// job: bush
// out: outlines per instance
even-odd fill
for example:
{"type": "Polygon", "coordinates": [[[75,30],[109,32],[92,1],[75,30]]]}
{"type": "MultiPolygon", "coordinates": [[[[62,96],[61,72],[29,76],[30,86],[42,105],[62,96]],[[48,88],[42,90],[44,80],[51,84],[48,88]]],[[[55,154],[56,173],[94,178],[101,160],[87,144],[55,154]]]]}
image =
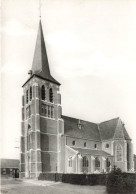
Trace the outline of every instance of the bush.
{"type": "Polygon", "coordinates": [[[113,193],[116,194],[116,193],[120,194],[124,193],[122,194],[131,194],[136,193],[136,174],[125,173],[121,173],[123,172],[118,168],[117,168],[114,166],[113,170],[110,172],[107,178],[106,184],[107,190],[107,192],[113,194],[113,193]]]}
{"type": "Polygon", "coordinates": [[[46,180],[57,181],[67,183],[81,185],[105,185],[106,183],[106,176],[108,175],[104,174],[69,174],[53,173],[41,173],[38,178],[38,180],[46,180]]]}

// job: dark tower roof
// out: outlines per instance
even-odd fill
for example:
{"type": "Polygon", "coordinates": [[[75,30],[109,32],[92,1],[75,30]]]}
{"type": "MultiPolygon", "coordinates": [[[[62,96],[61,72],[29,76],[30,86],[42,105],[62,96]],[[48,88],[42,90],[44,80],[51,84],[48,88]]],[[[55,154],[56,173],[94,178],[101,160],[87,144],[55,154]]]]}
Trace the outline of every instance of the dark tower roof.
{"type": "Polygon", "coordinates": [[[51,76],[50,71],[48,60],[45,44],[43,33],[41,21],[40,19],[39,23],[39,27],[37,37],[35,49],[34,56],[33,60],[32,67],[31,77],[28,79],[30,80],[33,75],[34,77],[34,75],[46,80],[50,81],[58,85],[60,85],[60,83],[58,82],[51,76]]]}

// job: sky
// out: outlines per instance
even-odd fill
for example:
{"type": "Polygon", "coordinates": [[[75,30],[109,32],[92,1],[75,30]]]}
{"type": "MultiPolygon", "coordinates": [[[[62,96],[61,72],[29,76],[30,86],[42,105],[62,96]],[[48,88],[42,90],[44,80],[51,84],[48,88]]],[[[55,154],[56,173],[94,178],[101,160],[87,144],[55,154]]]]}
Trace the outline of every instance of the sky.
{"type": "MultiPolygon", "coordinates": [[[[63,115],[69,116],[97,123],[119,117],[125,124],[125,126],[132,140],[135,154],[136,154],[136,61],[136,1],[130,0],[51,0],[41,0],[41,18],[49,63],[52,76],[61,83],[60,89],[62,97],[62,109],[63,115]]],[[[1,86],[1,139],[1,149],[0,153],[2,158],[19,158],[19,146],[21,127],[21,97],[23,93],[22,86],[29,77],[28,72],[31,69],[39,21],[39,0],[2,0],[1,3],[1,86]]]]}

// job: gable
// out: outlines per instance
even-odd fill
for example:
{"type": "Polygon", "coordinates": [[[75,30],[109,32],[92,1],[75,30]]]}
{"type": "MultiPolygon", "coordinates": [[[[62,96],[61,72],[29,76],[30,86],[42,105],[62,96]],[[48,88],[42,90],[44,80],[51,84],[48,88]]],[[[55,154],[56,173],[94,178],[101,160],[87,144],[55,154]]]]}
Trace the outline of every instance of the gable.
{"type": "Polygon", "coordinates": [[[118,122],[119,118],[116,118],[114,119],[100,123],[99,125],[99,129],[101,138],[101,140],[108,140],[113,139],[115,132],[118,122]]]}
{"type": "Polygon", "coordinates": [[[124,139],[123,126],[121,120],[118,120],[118,123],[115,131],[114,138],[117,139],[115,138],[120,139],[124,139]]]}
{"type": "Polygon", "coordinates": [[[131,139],[126,130],[124,126],[123,127],[123,131],[125,140],[131,140],[131,139]]]}

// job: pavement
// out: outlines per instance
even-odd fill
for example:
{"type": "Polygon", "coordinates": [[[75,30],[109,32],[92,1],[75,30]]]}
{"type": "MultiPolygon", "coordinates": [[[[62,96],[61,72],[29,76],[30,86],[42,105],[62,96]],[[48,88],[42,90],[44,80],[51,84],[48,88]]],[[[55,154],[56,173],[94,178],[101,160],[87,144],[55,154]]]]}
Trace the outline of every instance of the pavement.
{"type": "Polygon", "coordinates": [[[38,194],[36,193],[45,194],[107,194],[106,192],[106,188],[107,187],[98,185],[96,186],[76,185],[58,182],[50,181],[44,181],[32,179],[2,179],[1,182],[1,194],[7,193],[8,194],[38,194]]]}

